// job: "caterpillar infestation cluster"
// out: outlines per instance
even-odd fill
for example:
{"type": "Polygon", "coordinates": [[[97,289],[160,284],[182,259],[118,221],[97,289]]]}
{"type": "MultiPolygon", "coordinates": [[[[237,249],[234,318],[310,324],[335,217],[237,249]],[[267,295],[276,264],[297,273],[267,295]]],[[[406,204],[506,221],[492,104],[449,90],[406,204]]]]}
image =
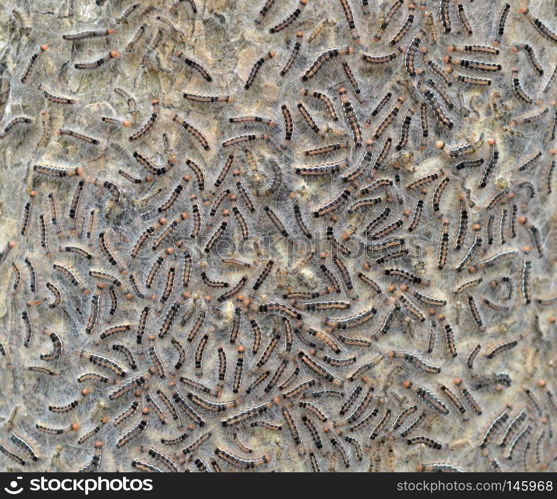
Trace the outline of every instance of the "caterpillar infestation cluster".
{"type": "Polygon", "coordinates": [[[557,19],[554,2],[353,0],[149,0],[27,1],[4,2],[0,14],[0,186],[0,466],[2,470],[69,471],[526,471],[557,469],[556,318],[557,205],[555,200],[557,19]]]}

